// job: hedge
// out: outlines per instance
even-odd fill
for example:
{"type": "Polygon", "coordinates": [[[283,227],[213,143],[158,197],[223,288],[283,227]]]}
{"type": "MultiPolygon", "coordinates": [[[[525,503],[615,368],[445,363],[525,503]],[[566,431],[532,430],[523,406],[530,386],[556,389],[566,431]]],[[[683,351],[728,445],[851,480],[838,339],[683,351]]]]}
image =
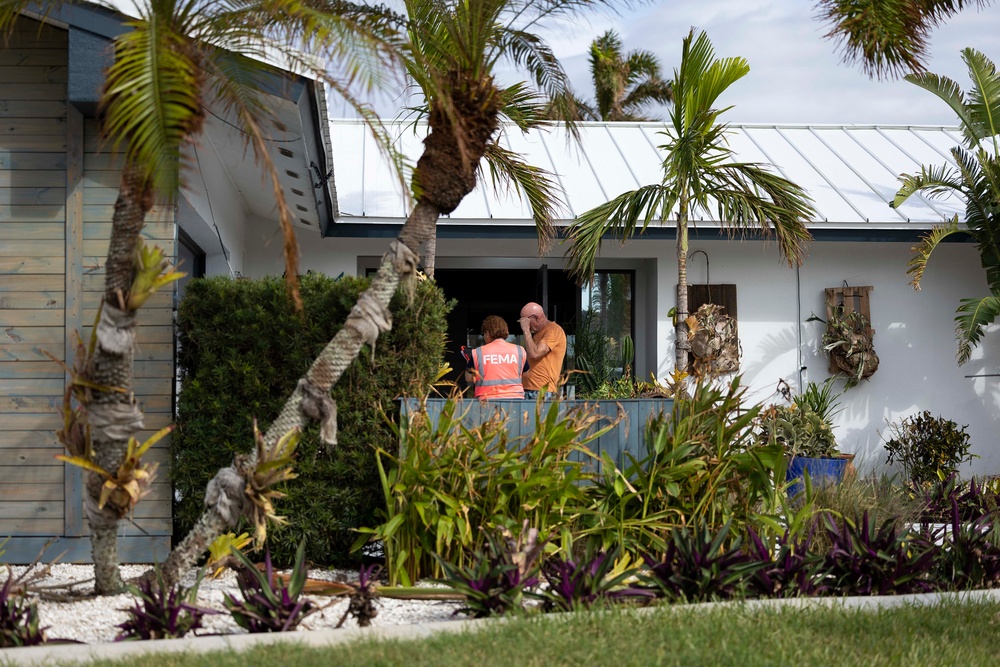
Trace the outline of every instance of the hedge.
{"type": "MultiPolygon", "coordinates": [[[[222,276],[190,281],[178,313],[178,361],[181,383],[172,452],[172,479],[174,487],[174,537],[177,541],[187,533],[202,511],[205,485],[218,469],[231,464],[234,454],[251,450],[253,418],[265,430],[312,361],[340,327],[368,281],[357,278],[334,279],[310,273],[300,280],[304,314],[293,312],[281,278],[231,280],[222,276]]],[[[277,504],[278,513],[288,518],[288,526],[270,528],[268,546],[276,563],[290,564],[299,541],[305,537],[310,562],[327,565],[353,565],[361,555],[348,553],[357,527],[374,525],[373,512],[383,501],[373,452],[377,446],[394,452],[397,444],[386,418],[396,419],[400,395],[425,395],[443,362],[449,308],[440,289],[426,281],[418,285],[410,308],[401,290],[392,301],[393,329],[379,338],[374,353],[368,346],[335,386],[332,394],[338,405],[339,445],[328,449],[318,439],[318,425],[312,425],[302,437],[295,466],[298,477],[282,489],[289,495],[277,504]]]]}

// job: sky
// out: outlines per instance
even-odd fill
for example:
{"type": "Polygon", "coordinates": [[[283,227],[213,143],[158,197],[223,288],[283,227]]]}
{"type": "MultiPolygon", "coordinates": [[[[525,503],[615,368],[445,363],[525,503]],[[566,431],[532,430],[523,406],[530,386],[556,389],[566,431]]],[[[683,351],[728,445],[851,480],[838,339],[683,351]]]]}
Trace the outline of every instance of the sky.
{"type": "MultiPolygon", "coordinates": [[[[728,123],[904,124],[933,125],[958,123],[950,109],[934,95],[903,80],[879,81],[869,79],[857,65],[844,64],[836,42],[823,37],[828,28],[814,17],[815,0],[669,0],[662,2],[649,2],[625,13],[592,15],[548,26],[543,33],[566,70],[577,93],[586,100],[593,96],[587,53],[592,40],[609,28],[618,32],[625,50],[648,50],[659,58],[664,75],[669,77],[680,58],[681,42],[692,26],[707,32],[718,57],[741,56],[749,61],[750,73],[720,96],[719,103],[734,106],[723,118],[728,123]]],[[[1000,4],[982,10],[966,9],[931,33],[929,71],[954,78],[965,91],[972,85],[959,51],[967,47],[975,48],[996,62],[1000,62],[1000,4]]],[[[376,104],[381,114],[390,116],[394,101],[383,97],[376,104]]],[[[344,111],[343,104],[331,103],[332,116],[344,111]]],[[[665,118],[665,108],[653,112],[665,118]]]]}

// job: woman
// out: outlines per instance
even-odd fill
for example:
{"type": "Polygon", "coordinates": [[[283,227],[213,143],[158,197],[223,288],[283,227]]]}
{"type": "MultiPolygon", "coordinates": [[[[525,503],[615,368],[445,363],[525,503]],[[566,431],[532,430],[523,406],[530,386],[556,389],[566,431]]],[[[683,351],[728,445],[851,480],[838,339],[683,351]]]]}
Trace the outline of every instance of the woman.
{"type": "Polygon", "coordinates": [[[482,323],[482,334],[486,344],[470,351],[466,380],[475,385],[475,397],[481,399],[523,399],[522,373],[528,369],[527,354],[524,348],[506,341],[509,333],[506,321],[498,316],[490,315],[482,323]]]}

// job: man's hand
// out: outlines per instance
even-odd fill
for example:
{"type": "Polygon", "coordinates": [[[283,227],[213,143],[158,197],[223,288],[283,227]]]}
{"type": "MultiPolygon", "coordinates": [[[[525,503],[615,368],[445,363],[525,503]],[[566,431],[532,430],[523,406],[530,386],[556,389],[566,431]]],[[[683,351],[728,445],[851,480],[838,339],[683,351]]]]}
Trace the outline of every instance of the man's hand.
{"type": "Polygon", "coordinates": [[[530,336],[530,326],[531,318],[527,317],[523,317],[518,319],[518,323],[520,324],[523,333],[530,336]]]}

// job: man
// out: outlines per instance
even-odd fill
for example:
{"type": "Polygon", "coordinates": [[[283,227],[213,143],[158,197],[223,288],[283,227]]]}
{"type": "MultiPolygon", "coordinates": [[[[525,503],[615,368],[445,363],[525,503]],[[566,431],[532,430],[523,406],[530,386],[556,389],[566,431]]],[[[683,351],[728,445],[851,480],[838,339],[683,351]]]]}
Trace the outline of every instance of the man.
{"type": "Polygon", "coordinates": [[[472,350],[468,358],[468,367],[466,371],[466,380],[475,385],[475,397],[482,400],[493,399],[524,399],[522,384],[522,373],[528,367],[526,350],[520,346],[509,343],[505,340],[509,335],[507,323],[502,317],[491,315],[484,320],[481,331],[486,344],[472,350]]]}
{"type": "Polygon", "coordinates": [[[547,319],[545,312],[539,304],[532,302],[525,305],[521,310],[519,322],[524,334],[524,346],[527,352],[530,368],[523,376],[523,385],[526,399],[536,399],[540,390],[554,395],[558,389],[567,343],[566,335],[561,326],[547,319]]]}

